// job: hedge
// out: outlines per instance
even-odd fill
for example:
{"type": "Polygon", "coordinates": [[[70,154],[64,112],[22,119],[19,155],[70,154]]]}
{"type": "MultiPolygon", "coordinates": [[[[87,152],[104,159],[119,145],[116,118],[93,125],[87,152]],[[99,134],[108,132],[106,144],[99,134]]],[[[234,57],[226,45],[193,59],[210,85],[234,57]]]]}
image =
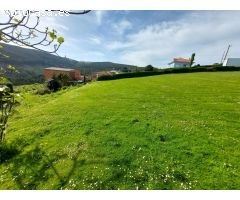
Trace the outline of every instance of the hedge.
{"type": "Polygon", "coordinates": [[[216,66],[212,65],[210,66],[187,67],[171,68],[163,69],[159,69],[159,71],[149,72],[134,72],[117,74],[109,75],[103,75],[98,77],[97,79],[98,81],[111,80],[127,78],[143,77],[148,76],[160,75],[164,74],[183,73],[205,72],[227,71],[240,71],[240,67],[229,66],[225,67],[221,66],[216,66]]]}

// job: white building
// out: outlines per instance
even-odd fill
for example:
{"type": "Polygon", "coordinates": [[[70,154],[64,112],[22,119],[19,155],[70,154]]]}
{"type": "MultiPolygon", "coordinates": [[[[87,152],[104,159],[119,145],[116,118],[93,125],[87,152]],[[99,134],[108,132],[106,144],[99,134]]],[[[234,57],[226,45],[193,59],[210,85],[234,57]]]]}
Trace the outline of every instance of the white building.
{"type": "Polygon", "coordinates": [[[190,59],[180,58],[174,58],[173,61],[168,64],[169,65],[171,65],[169,66],[175,68],[178,67],[189,67],[191,62],[190,59]]]}
{"type": "Polygon", "coordinates": [[[223,66],[240,66],[240,58],[229,58],[225,60],[224,59],[223,66]]]}
{"type": "Polygon", "coordinates": [[[111,70],[110,72],[114,74],[119,74],[121,72],[118,70],[111,70]]]}

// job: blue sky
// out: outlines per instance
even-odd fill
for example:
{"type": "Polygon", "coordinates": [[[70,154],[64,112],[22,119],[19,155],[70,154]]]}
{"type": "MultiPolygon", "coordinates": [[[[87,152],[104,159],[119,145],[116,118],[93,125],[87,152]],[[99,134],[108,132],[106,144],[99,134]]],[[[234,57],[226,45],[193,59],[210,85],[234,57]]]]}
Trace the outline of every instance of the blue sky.
{"type": "Polygon", "coordinates": [[[163,69],[175,57],[180,57],[189,58],[194,51],[196,54],[196,63],[205,64],[211,64],[216,62],[220,62],[222,55],[228,44],[232,45],[229,53],[229,57],[240,57],[240,11],[92,11],[85,15],[64,16],[52,17],[43,17],[41,22],[43,26],[49,26],[55,28],[65,38],[65,42],[59,51],[59,55],[82,61],[108,61],[143,66],[150,64],[163,69]]]}

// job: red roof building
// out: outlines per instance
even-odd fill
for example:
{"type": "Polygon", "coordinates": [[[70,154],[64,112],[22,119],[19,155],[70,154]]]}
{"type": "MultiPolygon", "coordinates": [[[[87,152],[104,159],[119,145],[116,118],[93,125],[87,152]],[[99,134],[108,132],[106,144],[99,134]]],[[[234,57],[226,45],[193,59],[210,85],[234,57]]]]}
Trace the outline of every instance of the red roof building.
{"type": "Polygon", "coordinates": [[[44,71],[44,77],[46,81],[51,79],[53,76],[57,76],[61,74],[65,74],[68,75],[71,80],[80,80],[81,78],[81,76],[80,71],[73,69],[66,68],[52,67],[48,67],[50,68],[45,68],[44,71]]]}

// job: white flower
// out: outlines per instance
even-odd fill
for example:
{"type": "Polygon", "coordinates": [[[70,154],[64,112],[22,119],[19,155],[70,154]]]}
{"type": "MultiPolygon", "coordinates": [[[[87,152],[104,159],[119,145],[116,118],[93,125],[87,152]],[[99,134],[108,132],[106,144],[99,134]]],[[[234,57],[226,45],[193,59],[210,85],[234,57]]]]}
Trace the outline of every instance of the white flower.
{"type": "Polygon", "coordinates": [[[8,87],[4,86],[2,87],[0,87],[0,91],[2,92],[3,91],[8,87]]]}

